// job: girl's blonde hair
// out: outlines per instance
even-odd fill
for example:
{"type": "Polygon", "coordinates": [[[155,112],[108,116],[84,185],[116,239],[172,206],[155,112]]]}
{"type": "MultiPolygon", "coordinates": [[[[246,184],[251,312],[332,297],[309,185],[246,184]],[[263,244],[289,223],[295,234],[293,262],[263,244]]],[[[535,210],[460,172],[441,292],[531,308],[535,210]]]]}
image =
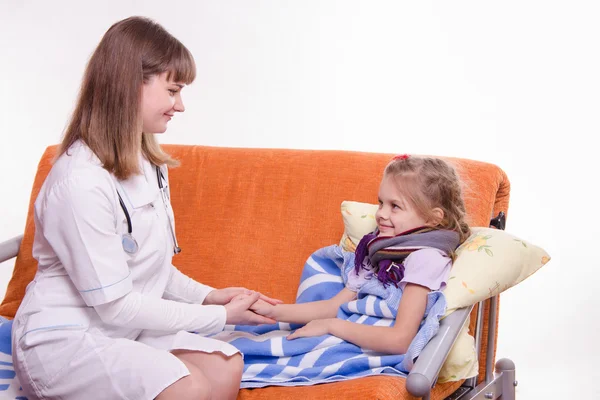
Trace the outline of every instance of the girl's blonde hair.
{"type": "Polygon", "coordinates": [[[459,234],[459,243],[463,243],[470,236],[470,229],[465,220],[466,210],[462,194],[461,183],[457,173],[448,163],[440,159],[431,157],[397,156],[385,168],[384,175],[394,177],[400,192],[411,204],[420,216],[426,220],[436,219],[432,209],[437,207],[443,211],[444,215],[437,227],[455,231],[459,234]]]}
{"type": "Polygon", "coordinates": [[[152,76],[167,72],[167,79],[187,84],[194,81],[196,73],[195,62],[189,50],[179,41],[158,24],[144,17],[131,17],[113,24],[103,37],[91,57],[84,74],[78,99],[70,121],[58,150],[57,157],[66,152],[75,141],[82,140],[96,155],[102,163],[104,168],[120,179],[125,179],[139,172],[139,151],[153,164],[174,166],[179,164],[162,150],[153,134],[142,132],[140,110],[142,87],[152,76]]]}

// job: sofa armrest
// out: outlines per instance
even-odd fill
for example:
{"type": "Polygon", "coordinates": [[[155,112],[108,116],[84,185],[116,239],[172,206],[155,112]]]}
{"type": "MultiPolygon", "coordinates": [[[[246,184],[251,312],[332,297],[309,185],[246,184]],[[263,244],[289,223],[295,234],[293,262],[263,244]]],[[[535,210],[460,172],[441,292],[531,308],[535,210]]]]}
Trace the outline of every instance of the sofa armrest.
{"type": "Polygon", "coordinates": [[[1,243],[0,244],[0,263],[11,259],[17,256],[23,236],[24,235],[19,235],[1,243]]]}
{"type": "Polygon", "coordinates": [[[406,388],[411,395],[418,397],[424,397],[428,396],[431,389],[437,378],[439,372],[461,330],[468,318],[473,308],[473,305],[456,310],[445,318],[441,320],[439,331],[424,348],[416,361],[406,380],[406,388]]]}

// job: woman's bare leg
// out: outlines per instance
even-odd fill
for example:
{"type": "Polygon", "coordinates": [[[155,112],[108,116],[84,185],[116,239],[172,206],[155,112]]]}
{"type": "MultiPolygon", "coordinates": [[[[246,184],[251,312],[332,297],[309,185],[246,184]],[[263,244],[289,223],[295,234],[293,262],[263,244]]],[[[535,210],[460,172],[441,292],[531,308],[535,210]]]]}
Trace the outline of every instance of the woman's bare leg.
{"type": "Polygon", "coordinates": [[[197,351],[175,350],[171,352],[188,365],[191,364],[198,369],[210,384],[211,400],[235,400],[238,394],[243,370],[243,360],[241,354],[237,353],[232,356],[227,356],[220,352],[210,353],[205,353],[197,351]]]}
{"type": "Polygon", "coordinates": [[[212,386],[210,381],[198,367],[192,363],[182,359],[189,371],[190,375],[185,376],[169,386],[158,395],[154,400],[209,400],[213,399],[211,391],[212,386]]]}

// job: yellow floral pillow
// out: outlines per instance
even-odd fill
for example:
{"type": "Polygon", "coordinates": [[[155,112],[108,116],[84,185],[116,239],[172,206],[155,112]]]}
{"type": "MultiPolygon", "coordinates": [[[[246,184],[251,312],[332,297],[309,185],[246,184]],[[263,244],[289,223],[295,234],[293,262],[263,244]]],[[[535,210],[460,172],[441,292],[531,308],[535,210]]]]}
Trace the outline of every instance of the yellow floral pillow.
{"type": "Polygon", "coordinates": [[[534,273],[550,260],[550,256],[544,249],[501,230],[491,228],[473,227],[471,236],[457,250],[457,257],[453,265],[447,285],[444,292],[448,302],[447,314],[458,308],[470,305],[498,294],[519,283],[534,273]]]}
{"type": "Polygon", "coordinates": [[[468,333],[469,325],[469,319],[467,319],[447,357],[438,375],[438,383],[457,381],[477,376],[479,367],[475,346],[475,341],[472,335],[468,333]]]}
{"type": "Polygon", "coordinates": [[[343,201],[341,205],[341,211],[344,224],[344,233],[339,244],[344,250],[354,252],[358,244],[364,235],[373,231],[376,227],[375,214],[378,208],[377,205],[352,201],[343,201]]]}

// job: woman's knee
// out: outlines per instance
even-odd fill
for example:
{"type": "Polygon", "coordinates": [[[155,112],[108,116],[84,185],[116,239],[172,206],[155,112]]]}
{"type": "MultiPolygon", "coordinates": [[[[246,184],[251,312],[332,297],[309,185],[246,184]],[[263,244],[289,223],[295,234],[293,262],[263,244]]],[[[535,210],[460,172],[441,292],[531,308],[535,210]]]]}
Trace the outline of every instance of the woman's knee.
{"type": "Polygon", "coordinates": [[[240,379],[243,372],[244,364],[242,355],[239,353],[234,354],[236,355],[231,356],[229,361],[230,363],[231,370],[233,374],[238,375],[239,373],[240,379]]]}
{"type": "Polygon", "coordinates": [[[160,395],[156,397],[156,400],[212,400],[212,389],[211,384],[201,371],[194,365],[184,361],[190,373],[190,374],[178,380],[163,391],[160,395]]]}
{"type": "Polygon", "coordinates": [[[239,387],[243,372],[244,363],[241,354],[237,353],[231,356],[226,356],[220,353],[217,353],[212,361],[215,369],[215,373],[210,372],[209,375],[215,378],[215,383],[221,386],[223,385],[239,387]]]}
{"type": "Polygon", "coordinates": [[[212,353],[192,352],[182,351],[184,352],[173,352],[175,355],[187,364],[192,364],[204,372],[206,376],[228,376],[239,377],[241,380],[244,365],[242,355],[239,353],[229,356],[219,352],[212,353]]]}
{"type": "Polygon", "coordinates": [[[212,389],[211,384],[203,375],[199,376],[195,373],[192,377],[192,381],[187,389],[188,391],[186,399],[195,400],[210,400],[213,398],[212,393],[212,389]]]}
{"type": "Polygon", "coordinates": [[[242,355],[238,353],[230,357],[229,357],[225,364],[226,365],[227,373],[222,377],[226,381],[225,384],[234,386],[239,387],[242,377],[244,365],[242,355]]]}
{"type": "Polygon", "coordinates": [[[231,356],[227,356],[219,352],[211,353],[210,354],[198,352],[179,352],[175,354],[185,362],[192,364],[203,372],[206,379],[210,382],[211,394],[215,399],[233,399],[237,396],[240,386],[244,363],[241,354],[237,353],[231,356]]]}
{"type": "Polygon", "coordinates": [[[242,356],[238,353],[229,357],[222,355],[218,363],[220,372],[208,375],[212,378],[213,397],[221,399],[234,399],[237,397],[240,387],[244,364],[242,356]]]}

